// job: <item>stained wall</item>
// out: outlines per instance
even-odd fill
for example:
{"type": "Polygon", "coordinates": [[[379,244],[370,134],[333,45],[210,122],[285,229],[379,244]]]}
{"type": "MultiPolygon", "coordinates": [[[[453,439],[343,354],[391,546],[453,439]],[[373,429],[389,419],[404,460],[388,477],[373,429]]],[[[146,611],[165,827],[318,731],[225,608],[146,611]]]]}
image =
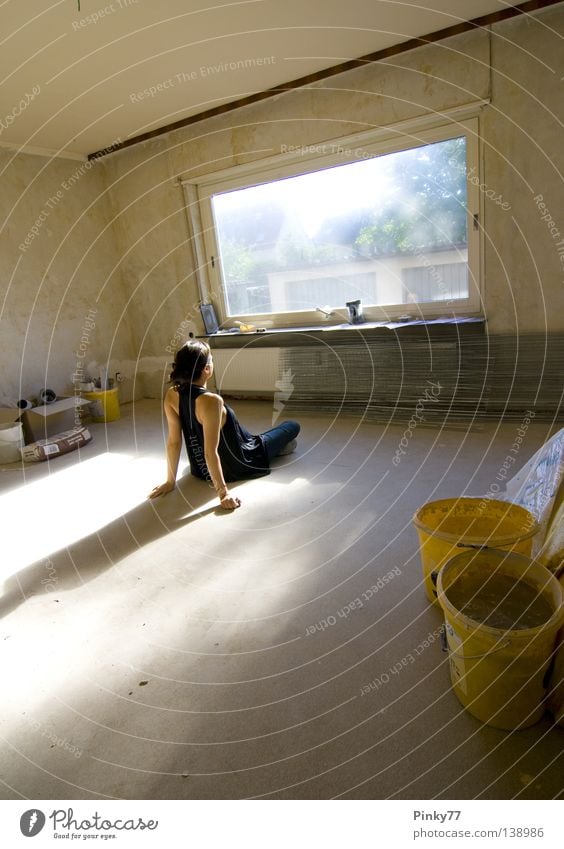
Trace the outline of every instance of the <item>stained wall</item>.
{"type": "Polygon", "coordinates": [[[76,163],[46,163],[36,157],[1,157],[7,191],[2,199],[8,221],[2,235],[4,262],[0,274],[11,321],[1,343],[11,382],[20,381],[23,394],[48,380],[62,382],[71,369],[74,349],[81,336],[82,319],[95,302],[99,309],[99,321],[91,345],[92,359],[109,358],[129,377],[129,395],[161,396],[174,349],[193,331],[201,329],[197,308],[199,299],[180,178],[208,173],[278,154],[288,145],[311,145],[480,100],[489,101],[480,114],[483,194],[483,311],[490,333],[520,334],[564,331],[564,245],[564,222],[558,218],[562,206],[561,81],[564,71],[561,48],[564,9],[560,6],[445,40],[213,118],[109,155],[83,176],[50,214],[28,252],[17,249],[48,198],[77,167],[76,163]]]}
{"type": "MultiPolygon", "coordinates": [[[[52,388],[59,396],[73,390],[73,375],[98,377],[102,365],[115,372],[117,362],[134,360],[133,334],[125,301],[125,290],[120,269],[120,255],[111,218],[111,209],[100,165],[65,159],[0,152],[0,171],[2,186],[0,202],[0,347],[2,370],[0,405],[36,395],[44,387],[52,388]]],[[[122,401],[131,399],[132,381],[126,379],[121,386],[122,401]]]]}
{"type": "Polygon", "coordinates": [[[561,48],[564,11],[559,7],[431,44],[381,63],[376,63],[191,126],[107,158],[105,165],[110,177],[122,244],[133,249],[123,262],[130,292],[141,284],[133,301],[151,325],[144,344],[150,354],[158,354],[197,297],[180,192],[173,179],[177,177],[207,173],[277,154],[287,145],[310,145],[482,99],[491,101],[481,112],[480,127],[483,161],[484,229],[484,312],[492,332],[518,332],[564,329],[562,296],[564,272],[554,237],[534,199],[540,194],[555,218],[562,200],[562,146],[558,143],[562,106],[560,78],[564,72],[561,48]]]}

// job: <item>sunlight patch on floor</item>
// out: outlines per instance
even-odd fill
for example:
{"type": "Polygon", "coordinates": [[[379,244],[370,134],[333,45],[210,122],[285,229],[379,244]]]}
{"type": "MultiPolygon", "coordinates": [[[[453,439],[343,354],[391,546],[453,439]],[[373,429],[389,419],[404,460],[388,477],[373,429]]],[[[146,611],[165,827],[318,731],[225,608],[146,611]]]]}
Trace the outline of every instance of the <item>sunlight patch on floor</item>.
{"type": "Polygon", "coordinates": [[[3,553],[1,578],[5,579],[19,570],[92,533],[144,501],[148,493],[163,476],[163,463],[161,459],[106,452],[88,460],[79,462],[73,466],[12,490],[0,497],[0,514],[3,520],[2,549],[3,553]]]}
{"type": "MultiPolygon", "coordinates": [[[[282,500],[292,496],[296,492],[310,485],[310,481],[304,478],[299,477],[287,482],[272,480],[268,478],[261,478],[229,484],[230,494],[241,499],[243,503],[241,516],[245,514],[245,508],[264,506],[267,501],[283,504],[282,500]]],[[[219,507],[219,502],[211,489],[211,500],[199,506],[197,511],[187,511],[181,518],[186,518],[215,504],[219,507]]]]}

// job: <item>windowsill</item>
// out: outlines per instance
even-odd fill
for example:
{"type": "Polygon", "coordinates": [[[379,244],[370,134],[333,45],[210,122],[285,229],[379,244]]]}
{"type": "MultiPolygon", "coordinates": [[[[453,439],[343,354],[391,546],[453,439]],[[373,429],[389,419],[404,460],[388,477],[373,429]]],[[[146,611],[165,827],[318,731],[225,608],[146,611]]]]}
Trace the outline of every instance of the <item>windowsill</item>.
{"type": "Polygon", "coordinates": [[[279,335],[301,333],[324,332],[357,332],[365,330],[380,329],[394,330],[406,327],[437,325],[452,325],[478,323],[485,324],[485,318],[481,317],[443,317],[432,319],[423,319],[400,321],[365,322],[358,324],[343,323],[273,328],[243,332],[239,331],[222,331],[212,334],[197,335],[197,339],[228,339],[232,337],[237,338],[241,337],[279,335]]]}

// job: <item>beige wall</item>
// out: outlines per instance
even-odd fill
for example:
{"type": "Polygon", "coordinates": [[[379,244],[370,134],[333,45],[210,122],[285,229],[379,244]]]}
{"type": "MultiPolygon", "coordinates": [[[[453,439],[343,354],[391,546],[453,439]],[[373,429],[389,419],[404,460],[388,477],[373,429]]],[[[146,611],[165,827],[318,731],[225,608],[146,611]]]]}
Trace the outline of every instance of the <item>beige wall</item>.
{"type": "Polygon", "coordinates": [[[564,32],[564,7],[560,6],[529,18],[515,19],[493,29],[500,36],[492,40],[492,105],[484,112],[483,131],[485,146],[485,181],[511,203],[511,210],[505,212],[493,203],[486,202],[486,307],[491,329],[503,331],[560,331],[564,329],[564,265],[556,243],[564,238],[563,193],[564,148],[562,144],[562,78],[564,74],[562,39],[564,32]],[[535,199],[540,194],[556,225],[552,233],[535,199]]]}
{"type": "MultiPolygon", "coordinates": [[[[492,103],[482,111],[481,130],[485,187],[501,197],[510,210],[484,197],[485,251],[485,313],[491,333],[564,330],[563,265],[560,261],[554,231],[564,226],[558,215],[562,207],[562,144],[556,116],[561,100],[563,7],[558,7],[444,41],[221,116],[107,156],[81,178],[46,219],[30,248],[24,254],[17,248],[49,198],[81,163],[52,162],[36,157],[2,155],[3,202],[8,221],[2,236],[1,286],[4,294],[17,264],[2,320],[2,353],[6,376],[3,391],[23,396],[48,382],[59,390],[71,372],[83,319],[103,288],[96,331],[90,343],[92,361],[109,357],[135,384],[136,395],[160,396],[174,348],[185,339],[189,330],[199,329],[198,296],[179,176],[207,173],[280,153],[282,145],[308,145],[489,97],[492,103]],[[552,235],[534,198],[539,195],[555,219],[552,235]]],[[[123,396],[131,396],[131,383],[123,396]]]]}
{"type": "Polygon", "coordinates": [[[123,267],[135,328],[146,335],[140,349],[143,355],[166,358],[165,348],[183,320],[193,316],[197,297],[181,192],[174,181],[175,177],[207,173],[280,153],[282,145],[308,145],[489,97],[493,99],[481,114],[485,188],[501,196],[506,208],[484,196],[485,252],[485,313],[491,333],[564,329],[563,286],[564,269],[552,237],[532,197],[540,193],[555,216],[561,206],[562,188],[556,169],[563,164],[556,117],[561,92],[562,60],[558,34],[563,31],[564,13],[561,7],[496,25],[491,29],[470,33],[418,49],[391,60],[346,73],[316,84],[193,126],[110,156],[104,161],[118,223],[118,237],[124,253],[123,267]]]}
{"type": "MultiPolygon", "coordinates": [[[[91,367],[92,376],[99,376],[99,365],[109,361],[111,371],[116,361],[133,359],[134,350],[128,314],[124,312],[124,289],[119,266],[119,255],[113,228],[109,226],[110,208],[99,163],[91,167],[81,162],[0,152],[2,228],[0,234],[0,350],[2,365],[1,404],[35,395],[47,385],[60,395],[72,390],[71,378],[79,361],[91,367]]],[[[131,381],[124,381],[121,398],[128,400],[131,396],[131,381]]]]}
{"type": "Polygon", "coordinates": [[[121,268],[130,321],[135,330],[136,357],[135,370],[136,384],[147,397],[161,397],[175,348],[186,339],[189,330],[197,331],[195,320],[198,304],[182,189],[174,179],[165,138],[146,145],[138,146],[103,161],[111,199],[116,235],[121,248],[121,268]]]}

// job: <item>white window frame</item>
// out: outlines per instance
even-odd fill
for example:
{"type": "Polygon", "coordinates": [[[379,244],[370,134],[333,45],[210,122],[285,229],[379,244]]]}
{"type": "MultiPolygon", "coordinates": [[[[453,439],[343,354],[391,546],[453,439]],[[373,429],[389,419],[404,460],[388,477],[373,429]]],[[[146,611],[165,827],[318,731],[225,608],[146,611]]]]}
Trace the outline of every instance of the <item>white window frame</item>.
{"type": "MultiPolygon", "coordinates": [[[[277,328],[328,326],[318,311],[310,310],[297,312],[227,315],[211,199],[214,194],[262,184],[376,156],[414,148],[460,136],[466,136],[467,169],[474,168],[473,173],[482,174],[479,114],[486,101],[479,101],[453,110],[342,138],[304,147],[299,150],[285,150],[281,154],[206,175],[181,179],[195,252],[195,259],[201,299],[214,304],[223,327],[235,326],[236,321],[277,328]]],[[[483,294],[483,228],[479,225],[483,218],[483,197],[479,190],[479,180],[467,181],[469,298],[465,299],[424,303],[364,307],[365,321],[387,321],[396,319],[407,312],[418,318],[459,315],[470,316],[482,314],[483,294]]],[[[348,313],[344,306],[335,310],[330,323],[348,323],[348,313]]]]}

